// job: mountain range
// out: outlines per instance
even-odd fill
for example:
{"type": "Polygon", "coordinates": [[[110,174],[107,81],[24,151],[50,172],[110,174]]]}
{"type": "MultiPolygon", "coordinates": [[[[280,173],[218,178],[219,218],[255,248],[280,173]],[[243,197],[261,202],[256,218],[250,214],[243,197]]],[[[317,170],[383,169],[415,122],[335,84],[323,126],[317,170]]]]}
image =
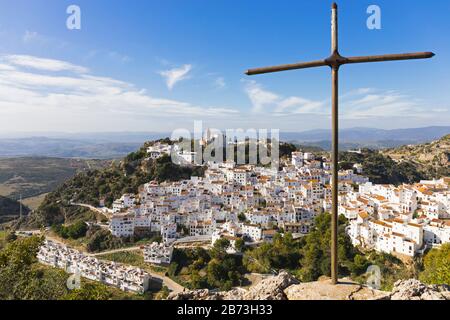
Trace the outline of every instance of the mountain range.
{"type": "MultiPolygon", "coordinates": [[[[135,150],[146,141],[154,140],[171,136],[170,132],[104,132],[102,133],[30,133],[0,134],[0,157],[17,157],[40,156],[47,157],[80,158],[115,159],[120,158],[135,150]]],[[[391,148],[404,145],[424,143],[433,141],[450,133],[450,126],[430,126],[430,127],[388,130],[384,129],[357,127],[340,130],[340,147],[344,150],[363,147],[376,149],[391,148]]],[[[280,132],[280,140],[308,146],[319,147],[326,150],[331,149],[331,129],[318,129],[301,132],[280,132]]]]}

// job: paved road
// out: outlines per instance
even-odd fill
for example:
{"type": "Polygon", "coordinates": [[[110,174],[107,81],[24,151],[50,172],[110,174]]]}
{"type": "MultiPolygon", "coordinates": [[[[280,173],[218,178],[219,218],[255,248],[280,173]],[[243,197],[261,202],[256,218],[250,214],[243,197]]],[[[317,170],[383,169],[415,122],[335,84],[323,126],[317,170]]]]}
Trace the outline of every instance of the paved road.
{"type": "Polygon", "coordinates": [[[186,289],[185,288],[168,277],[158,274],[147,271],[152,277],[152,278],[157,279],[163,283],[172,293],[180,293],[184,291],[186,289]]]}

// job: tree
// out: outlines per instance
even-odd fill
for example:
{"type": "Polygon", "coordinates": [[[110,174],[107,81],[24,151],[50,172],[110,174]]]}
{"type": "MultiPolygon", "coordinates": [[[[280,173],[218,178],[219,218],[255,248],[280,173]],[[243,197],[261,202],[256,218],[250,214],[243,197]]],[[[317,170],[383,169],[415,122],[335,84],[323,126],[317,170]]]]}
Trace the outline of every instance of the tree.
{"type": "Polygon", "coordinates": [[[218,239],[214,244],[212,249],[210,253],[212,258],[217,258],[215,259],[223,260],[227,254],[227,249],[231,246],[230,241],[224,238],[220,239],[218,239]]]}
{"type": "Polygon", "coordinates": [[[272,243],[264,243],[257,248],[245,252],[243,262],[244,266],[251,272],[269,273],[274,269],[278,270],[283,269],[294,270],[300,268],[300,264],[299,261],[301,256],[299,242],[293,239],[292,234],[288,233],[282,235],[278,233],[275,236],[272,243]]]}
{"type": "MultiPolygon", "coordinates": [[[[327,213],[323,213],[316,217],[314,229],[303,239],[304,243],[302,247],[302,256],[301,261],[302,269],[298,272],[302,281],[315,281],[322,275],[330,276],[331,253],[330,249],[331,241],[331,215],[327,213]]],[[[339,216],[338,241],[338,250],[339,272],[343,275],[348,275],[354,259],[356,251],[352,245],[349,236],[345,233],[346,221],[345,216],[339,216]]]]}
{"type": "Polygon", "coordinates": [[[240,238],[235,241],[235,248],[238,252],[242,252],[242,249],[243,251],[245,245],[245,241],[241,238],[240,238]]]}
{"type": "Polygon", "coordinates": [[[424,259],[424,271],[420,274],[420,278],[423,282],[431,284],[445,284],[450,285],[450,243],[442,244],[441,248],[432,249],[432,250],[428,252],[424,259]]]}
{"type": "Polygon", "coordinates": [[[8,242],[12,242],[16,240],[17,240],[17,236],[15,232],[10,232],[6,235],[5,240],[8,242]]]}
{"type": "Polygon", "coordinates": [[[110,290],[108,290],[109,288],[102,284],[96,283],[86,282],[82,284],[81,288],[70,291],[69,293],[62,297],[62,300],[108,300],[112,299],[112,295],[110,290]]]}

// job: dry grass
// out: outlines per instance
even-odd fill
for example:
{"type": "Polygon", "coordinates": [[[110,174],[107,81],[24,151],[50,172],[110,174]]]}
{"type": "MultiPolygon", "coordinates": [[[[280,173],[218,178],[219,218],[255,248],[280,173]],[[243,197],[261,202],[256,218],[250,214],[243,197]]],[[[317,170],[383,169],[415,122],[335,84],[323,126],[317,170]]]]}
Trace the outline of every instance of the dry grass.
{"type": "Polygon", "coordinates": [[[22,203],[28,207],[33,210],[37,209],[44,199],[45,197],[48,193],[46,193],[33,197],[27,198],[22,200],[22,203]]]}

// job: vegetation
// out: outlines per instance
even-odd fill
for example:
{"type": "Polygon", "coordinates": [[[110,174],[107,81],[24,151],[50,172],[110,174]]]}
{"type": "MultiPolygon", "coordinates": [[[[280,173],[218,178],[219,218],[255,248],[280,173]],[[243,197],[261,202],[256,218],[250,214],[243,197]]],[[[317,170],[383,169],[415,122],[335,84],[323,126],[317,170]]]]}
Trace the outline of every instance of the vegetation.
{"type": "Polygon", "coordinates": [[[433,284],[443,284],[450,285],[450,244],[449,243],[441,245],[441,248],[437,248],[430,250],[427,254],[424,259],[424,269],[420,276],[420,280],[426,283],[433,284]]]}
{"type": "Polygon", "coordinates": [[[86,236],[86,247],[89,252],[97,252],[116,249],[124,246],[126,239],[122,239],[118,237],[113,236],[108,230],[103,229],[99,227],[92,227],[87,231],[86,236]]]}
{"type": "Polygon", "coordinates": [[[361,163],[363,168],[363,174],[369,178],[371,182],[379,184],[393,184],[398,185],[404,183],[415,183],[422,179],[426,178],[426,175],[418,170],[415,165],[411,162],[406,161],[397,163],[388,156],[384,155],[378,151],[368,150],[370,149],[364,149],[361,154],[356,153],[344,152],[340,153],[339,158],[340,163],[339,165],[341,169],[351,169],[354,163],[361,163]]]}
{"type": "Polygon", "coordinates": [[[136,266],[142,268],[148,265],[144,261],[144,259],[142,255],[137,253],[138,252],[113,252],[115,253],[111,253],[103,255],[98,256],[99,259],[113,261],[119,263],[136,266]]]}
{"type": "Polygon", "coordinates": [[[432,142],[418,145],[409,145],[382,151],[383,154],[390,157],[395,160],[401,162],[407,162],[411,164],[428,179],[435,178],[439,178],[445,176],[450,176],[450,133],[440,139],[432,142]]]}
{"type": "Polygon", "coordinates": [[[295,270],[300,268],[300,243],[293,240],[292,235],[288,233],[287,235],[276,234],[272,243],[264,243],[252,250],[247,250],[244,255],[243,264],[248,271],[259,273],[269,273],[273,270],[278,270],[282,269],[295,270]]]}
{"type": "Polygon", "coordinates": [[[88,230],[88,227],[86,223],[81,220],[77,222],[68,226],[60,225],[54,225],[53,224],[52,229],[56,234],[65,239],[78,239],[85,236],[88,230]]]}
{"type": "Polygon", "coordinates": [[[243,280],[243,275],[246,271],[242,264],[241,257],[229,254],[225,251],[230,245],[229,241],[225,239],[217,240],[210,252],[201,248],[197,248],[193,250],[174,250],[173,260],[168,269],[168,275],[189,288],[195,289],[202,288],[218,288],[222,290],[228,290],[235,286],[240,285],[243,280]]]}

